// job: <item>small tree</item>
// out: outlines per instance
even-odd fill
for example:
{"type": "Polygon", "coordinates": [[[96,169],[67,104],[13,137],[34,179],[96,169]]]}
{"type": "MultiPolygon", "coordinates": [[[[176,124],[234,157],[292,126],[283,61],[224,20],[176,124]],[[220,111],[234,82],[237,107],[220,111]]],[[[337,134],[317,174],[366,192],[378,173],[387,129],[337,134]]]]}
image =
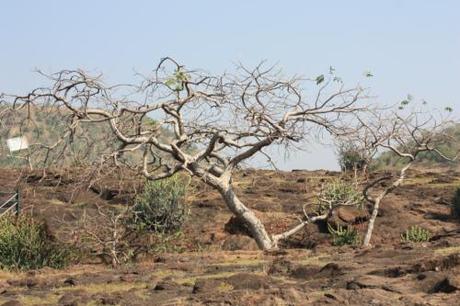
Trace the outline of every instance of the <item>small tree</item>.
{"type": "Polygon", "coordinates": [[[367,153],[366,149],[359,148],[357,144],[346,142],[342,142],[336,145],[338,148],[337,153],[338,157],[339,165],[342,171],[346,172],[347,171],[352,171],[356,173],[359,171],[366,173],[369,164],[371,160],[367,153]]]}
{"type": "Polygon", "coordinates": [[[96,204],[96,213],[90,213],[85,209],[76,227],[73,231],[76,238],[75,243],[88,251],[93,255],[101,258],[105,261],[110,263],[113,267],[128,261],[137,255],[140,251],[144,249],[144,245],[138,240],[140,232],[129,224],[133,217],[131,207],[120,208],[106,207],[96,204]]]}
{"type": "MultiPolygon", "coordinates": [[[[366,113],[366,118],[358,117],[359,127],[354,134],[348,135],[340,140],[357,143],[368,152],[368,156],[375,157],[384,150],[389,151],[401,159],[401,167],[396,176],[390,175],[383,176],[367,183],[363,192],[366,200],[372,204],[372,210],[363,242],[363,246],[369,246],[379,209],[385,197],[401,185],[406,178],[407,172],[417,161],[419,157],[427,153],[436,154],[441,159],[453,161],[458,156],[448,157],[440,149],[444,144],[452,139],[448,132],[453,122],[441,113],[436,118],[436,112],[415,108],[409,111],[404,108],[409,103],[405,99],[396,111],[391,110],[366,113]],[[383,189],[376,188],[385,182],[383,189]]],[[[447,113],[451,112],[451,108],[446,108],[447,113]]]]}
{"type": "Polygon", "coordinates": [[[353,115],[368,109],[361,101],[366,95],[361,87],[346,88],[331,68],[329,75],[321,75],[313,79],[305,79],[298,77],[286,77],[274,67],[266,67],[262,64],[252,69],[241,66],[232,74],[213,75],[196,70],[189,70],[170,58],[163,58],[150,76],[137,85],[124,85],[108,86],[103,83],[100,76],[93,77],[80,70],[74,71],[66,70],[46,76],[53,84],[47,88],[38,88],[23,96],[5,96],[4,106],[27,112],[36,109],[46,109],[58,112],[66,127],[59,130],[58,140],[50,144],[38,143],[31,146],[30,153],[43,158],[44,166],[54,166],[65,159],[56,156],[67,156],[69,145],[78,135],[78,129],[90,124],[110,127],[110,136],[116,139],[102,149],[98,159],[93,161],[91,175],[100,175],[103,170],[110,171],[115,167],[125,167],[141,174],[151,181],[164,179],[182,171],[198,178],[220,193],[229,210],[239,219],[243,221],[260,248],[265,250],[277,247],[279,240],[285,239],[299,231],[308,223],[317,220],[319,216],[308,218],[280,234],[269,234],[259,218],[240,199],[233,189],[232,177],[242,163],[263,152],[268,146],[282,145],[289,149],[299,142],[313,138],[324,132],[337,136],[353,132],[350,123],[353,115]],[[316,95],[307,97],[303,89],[309,85],[316,88],[316,95]],[[158,119],[154,124],[147,124],[145,119],[150,117],[158,119]],[[164,130],[171,131],[171,137],[164,137],[164,130]],[[37,151],[44,151],[43,155],[37,155],[37,151]]]}

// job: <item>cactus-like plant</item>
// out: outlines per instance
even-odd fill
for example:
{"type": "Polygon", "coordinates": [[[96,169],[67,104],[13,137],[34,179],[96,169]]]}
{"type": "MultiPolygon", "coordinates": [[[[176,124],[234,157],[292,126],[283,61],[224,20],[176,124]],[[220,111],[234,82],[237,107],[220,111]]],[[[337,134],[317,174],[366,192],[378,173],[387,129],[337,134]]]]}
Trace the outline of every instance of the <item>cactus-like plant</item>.
{"type": "Polygon", "coordinates": [[[426,242],[430,240],[432,236],[432,233],[428,230],[422,227],[415,225],[410,227],[402,234],[401,235],[401,241],[404,242],[411,242],[415,243],[426,242]]]}
{"type": "Polygon", "coordinates": [[[328,222],[328,230],[329,232],[332,236],[332,244],[335,246],[352,245],[356,245],[359,243],[360,237],[358,232],[354,227],[350,226],[345,227],[338,225],[336,230],[328,222]]]}
{"type": "Polygon", "coordinates": [[[336,179],[329,182],[324,185],[321,191],[318,195],[316,201],[317,209],[318,213],[322,214],[327,211],[339,206],[353,206],[362,209],[364,204],[364,197],[362,193],[359,189],[355,184],[344,181],[336,179]]]}

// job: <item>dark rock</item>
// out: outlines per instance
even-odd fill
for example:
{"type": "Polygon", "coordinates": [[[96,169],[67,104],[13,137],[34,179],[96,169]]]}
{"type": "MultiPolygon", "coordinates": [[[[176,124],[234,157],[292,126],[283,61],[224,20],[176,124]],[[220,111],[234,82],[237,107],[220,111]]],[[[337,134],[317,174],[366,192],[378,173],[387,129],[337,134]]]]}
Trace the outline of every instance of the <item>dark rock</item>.
{"type": "Polygon", "coordinates": [[[20,306],[24,305],[20,302],[16,300],[12,300],[8,301],[2,304],[2,306],[20,306]]]}
{"type": "Polygon", "coordinates": [[[348,290],[357,290],[362,288],[359,283],[357,283],[354,281],[349,281],[348,283],[347,281],[346,288],[348,290]]]}
{"type": "Polygon", "coordinates": [[[224,229],[227,233],[235,235],[239,234],[240,235],[245,235],[250,237],[251,235],[249,229],[243,220],[234,216],[232,216],[229,220],[224,226],[224,229]]]}
{"type": "Polygon", "coordinates": [[[155,291],[172,290],[178,289],[180,286],[180,285],[168,279],[169,280],[165,280],[165,279],[160,281],[155,285],[154,289],[155,291]]]}
{"type": "Polygon", "coordinates": [[[155,257],[153,261],[155,262],[153,263],[164,263],[166,262],[166,258],[163,256],[158,256],[156,257],[155,257]]]}
{"type": "Polygon", "coordinates": [[[329,293],[325,293],[324,296],[330,299],[337,300],[337,297],[329,293]]]}
{"type": "Polygon", "coordinates": [[[422,280],[426,279],[427,275],[426,277],[426,274],[418,274],[416,277],[417,280],[422,280]]]}
{"type": "Polygon", "coordinates": [[[407,274],[406,270],[405,272],[401,267],[395,267],[391,268],[385,269],[384,274],[386,277],[395,278],[401,277],[407,274]]]}
{"type": "Polygon", "coordinates": [[[207,200],[205,200],[203,201],[198,203],[197,206],[200,208],[215,208],[216,206],[211,202],[207,200]]]}
{"type": "Polygon", "coordinates": [[[77,281],[72,277],[68,277],[70,278],[65,279],[63,283],[66,285],[70,286],[74,286],[77,285],[77,281]]]}
{"type": "Polygon", "coordinates": [[[392,288],[382,283],[382,278],[377,276],[365,275],[366,276],[361,276],[357,278],[347,282],[346,287],[346,289],[350,290],[363,289],[381,289],[387,291],[394,292],[398,292],[399,294],[399,291],[392,288]]]}
{"type": "Polygon", "coordinates": [[[90,190],[99,195],[102,199],[107,200],[111,200],[120,193],[119,190],[115,190],[104,187],[98,186],[94,186],[94,185],[90,187],[90,190]]]}
{"type": "Polygon", "coordinates": [[[32,278],[28,278],[27,280],[26,278],[26,287],[31,288],[37,286],[38,282],[36,279],[32,278]]]}
{"type": "Polygon", "coordinates": [[[330,277],[342,275],[343,273],[338,264],[334,263],[329,263],[320,269],[318,275],[326,277],[330,277]]]}
{"type": "Polygon", "coordinates": [[[337,216],[344,222],[348,224],[354,224],[363,222],[367,220],[369,216],[367,212],[363,210],[353,207],[340,207],[335,211],[337,212],[337,216]]]}
{"type": "Polygon", "coordinates": [[[279,188],[280,193],[281,192],[288,193],[296,193],[297,191],[296,189],[290,188],[279,188]]]}
{"type": "Polygon", "coordinates": [[[331,215],[327,218],[327,223],[331,224],[331,226],[335,227],[342,226],[353,225],[362,223],[368,220],[369,214],[364,210],[359,209],[355,207],[338,207],[332,211],[331,215]]]}
{"type": "Polygon", "coordinates": [[[448,277],[444,278],[435,284],[429,292],[430,293],[452,293],[460,289],[459,284],[460,286],[460,283],[457,278],[448,277]]]}

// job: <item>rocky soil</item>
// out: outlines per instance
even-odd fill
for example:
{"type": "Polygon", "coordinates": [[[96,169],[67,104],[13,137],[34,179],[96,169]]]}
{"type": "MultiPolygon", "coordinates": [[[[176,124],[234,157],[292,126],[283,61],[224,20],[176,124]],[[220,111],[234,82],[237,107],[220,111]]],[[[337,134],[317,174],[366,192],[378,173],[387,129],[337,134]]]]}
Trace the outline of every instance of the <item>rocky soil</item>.
{"type": "MultiPolygon", "coordinates": [[[[216,193],[196,181],[188,200],[191,210],[191,216],[173,252],[161,253],[115,269],[94,260],[60,270],[46,268],[27,272],[0,272],[0,305],[255,305],[460,305],[460,228],[458,220],[451,216],[450,203],[454,191],[460,184],[460,173],[453,171],[411,171],[404,185],[384,201],[378,220],[371,250],[348,246],[339,247],[333,246],[325,224],[309,225],[305,230],[286,242],[282,250],[274,252],[262,252],[257,250],[254,243],[233,220],[216,193]],[[411,225],[420,225],[430,230],[434,235],[429,242],[418,244],[401,243],[400,235],[411,225]]],[[[328,180],[338,178],[339,174],[322,171],[298,171],[278,173],[273,171],[249,170],[240,172],[235,180],[241,199],[259,215],[273,234],[295,224],[304,204],[313,204],[315,195],[328,180]]],[[[67,178],[53,176],[43,180],[38,172],[18,184],[22,190],[24,210],[46,220],[52,233],[60,239],[71,239],[67,230],[63,231],[62,220],[72,224],[84,208],[96,203],[107,205],[124,205],[130,202],[139,186],[134,182],[120,184],[115,180],[101,183],[93,189],[76,190],[67,178]]],[[[350,210],[338,210],[330,222],[354,225],[361,233],[365,227],[366,213],[350,210]]],[[[3,169],[0,173],[0,184],[4,190],[16,188],[18,172],[3,169]]]]}

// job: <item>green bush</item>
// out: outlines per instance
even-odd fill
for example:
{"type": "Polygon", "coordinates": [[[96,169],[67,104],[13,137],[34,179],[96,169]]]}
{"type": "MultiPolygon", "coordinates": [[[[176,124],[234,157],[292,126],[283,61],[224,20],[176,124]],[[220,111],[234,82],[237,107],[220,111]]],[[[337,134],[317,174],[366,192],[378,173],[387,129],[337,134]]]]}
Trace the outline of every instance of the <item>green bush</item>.
{"type": "Polygon", "coordinates": [[[18,217],[11,215],[7,215],[0,218],[0,265],[1,269],[21,270],[37,269],[46,266],[54,268],[62,268],[68,265],[73,256],[69,248],[52,240],[47,233],[45,223],[34,220],[31,216],[23,215],[18,217]]]}
{"type": "Polygon", "coordinates": [[[352,144],[346,143],[342,143],[338,145],[337,155],[338,153],[338,160],[340,167],[342,171],[348,171],[363,170],[368,163],[365,153],[356,146],[352,144]]]}
{"type": "Polygon", "coordinates": [[[317,202],[318,212],[321,214],[325,213],[328,210],[341,205],[354,206],[359,208],[363,208],[364,202],[364,197],[362,193],[355,184],[340,180],[333,180],[325,185],[320,193],[317,197],[317,202]]]}
{"type": "Polygon", "coordinates": [[[458,218],[460,218],[460,188],[457,188],[455,192],[454,197],[452,201],[452,215],[458,218]]]}
{"type": "Polygon", "coordinates": [[[172,233],[180,230],[188,214],[188,210],[184,202],[185,197],[189,183],[189,179],[176,175],[169,178],[157,181],[147,181],[144,187],[144,191],[136,197],[134,208],[134,221],[135,225],[144,230],[159,233],[172,233]]]}
{"type": "Polygon", "coordinates": [[[406,233],[401,234],[401,241],[404,242],[412,242],[416,243],[425,242],[429,241],[432,236],[431,232],[428,230],[424,228],[423,228],[416,225],[410,227],[404,232],[406,233]]]}
{"type": "Polygon", "coordinates": [[[339,225],[338,224],[337,229],[334,229],[328,222],[328,230],[329,232],[332,236],[332,244],[335,246],[352,245],[356,245],[360,242],[360,237],[358,232],[354,227],[350,226],[348,226],[345,228],[339,225]]]}

